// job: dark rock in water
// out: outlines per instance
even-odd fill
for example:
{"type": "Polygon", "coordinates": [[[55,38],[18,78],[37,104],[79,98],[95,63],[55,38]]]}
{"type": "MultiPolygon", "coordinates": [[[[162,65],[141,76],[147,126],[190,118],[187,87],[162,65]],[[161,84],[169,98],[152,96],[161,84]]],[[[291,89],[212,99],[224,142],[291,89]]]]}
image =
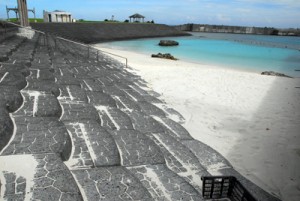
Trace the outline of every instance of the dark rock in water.
{"type": "Polygon", "coordinates": [[[160,40],[160,41],[159,45],[162,46],[177,46],[180,44],[176,41],[170,40],[160,40]]]}
{"type": "Polygon", "coordinates": [[[283,77],[292,78],[292,77],[285,75],[285,74],[272,71],[265,71],[261,73],[261,75],[265,75],[276,76],[283,77]]]}
{"type": "Polygon", "coordinates": [[[151,57],[156,58],[161,58],[173,60],[179,60],[170,54],[168,53],[165,54],[159,53],[157,54],[152,54],[151,57]]]}

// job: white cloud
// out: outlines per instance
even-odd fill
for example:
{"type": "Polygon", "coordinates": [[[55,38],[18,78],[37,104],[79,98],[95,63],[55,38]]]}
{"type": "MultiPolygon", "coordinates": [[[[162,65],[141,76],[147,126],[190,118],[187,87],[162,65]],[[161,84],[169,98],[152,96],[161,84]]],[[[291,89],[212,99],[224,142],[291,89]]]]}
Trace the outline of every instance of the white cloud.
{"type": "Polygon", "coordinates": [[[227,23],[231,21],[231,18],[230,17],[223,14],[217,14],[216,18],[217,18],[218,21],[222,22],[227,23]]]}
{"type": "Polygon", "coordinates": [[[298,0],[237,0],[235,1],[244,3],[246,2],[251,4],[255,4],[259,3],[264,4],[277,5],[293,7],[298,6],[296,7],[300,6],[300,1],[298,0]]]}

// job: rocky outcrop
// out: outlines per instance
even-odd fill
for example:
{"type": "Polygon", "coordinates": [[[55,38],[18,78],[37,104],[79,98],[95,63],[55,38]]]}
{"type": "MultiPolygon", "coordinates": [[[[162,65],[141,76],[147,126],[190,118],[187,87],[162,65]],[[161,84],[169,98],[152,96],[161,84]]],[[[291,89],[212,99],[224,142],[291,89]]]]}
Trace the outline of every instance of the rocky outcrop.
{"type": "Polygon", "coordinates": [[[152,54],[151,57],[154,58],[160,58],[174,60],[179,60],[170,54],[168,53],[165,54],[159,53],[157,54],[152,54]]]}
{"type": "Polygon", "coordinates": [[[159,45],[160,46],[177,46],[180,44],[176,41],[170,40],[160,40],[159,45]]]}
{"type": "Polygon", "coordinates": [[[274,76],[283,77],[292,78],[292,77],[285,75],[285,74],[272,71],[265,71],[260,74],[262,75],[267,75],[274,76]]]}

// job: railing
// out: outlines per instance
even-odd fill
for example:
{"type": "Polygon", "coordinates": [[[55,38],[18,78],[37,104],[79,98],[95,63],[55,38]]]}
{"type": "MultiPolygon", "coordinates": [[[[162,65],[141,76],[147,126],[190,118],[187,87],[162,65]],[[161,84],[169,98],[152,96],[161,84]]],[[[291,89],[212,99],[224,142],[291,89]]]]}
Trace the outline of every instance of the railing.
{"type": "Polygon", "coordinates": [[[98,52],[100,51],[104,53],[118,57],[125,59],[126,63],[126,69],[128,66],[128,59],[125,57],[120,56],[106,51],[100,50],[97,49],[97,58],[98,56],[98,52]]]}
{"type": "MultiPolygon", "coordinates": [[[[127,69],[128,65],[128,59],[125,57],[115,54],[101,50],[93,46],[78,42],[61,37],[56,36],[54,40],[55,40],[55,48],[57,48],[57,40],[60,40],[75,44],[80,46],[88,48],[87,49],[87,58],[90,58],[90,53],[91,53],[90,49],[92,49],[96,50],[96,55],[97,63],[99,60],[99,52],[100,52],[111,55],[124,59],[125,59],[125,64],[127,69]]],[[[25,27],[18,24],[6,21],[4,21],[4,23],[13,25],[18,27],[23,28],[34,31],[43,35],[44,41],[44,45],[46,45],[47,41],[47,34],[44,32],[30,28],[31,27],[25,27]]],[[[3,33],[6,33],[6,25],[5,28],[5,32],[3,33]]],[[[47,45],[49,45],[48,43],[47,45]]]]}
{"type": "MultiPolygon", "coordinates": [[[[84,44],[84,43],[77,42],[61,37],[57,37],[54,39],[59,40],[61,40],[75,44],[79,45],[83,47],[86,47],[87,49],[87,56],[89,59],[90,55],[90,49],[92,49],[96,50],[96,58],[98,62],[99,60],[99,52],[100,52],[111,55],[124,59],[125,59],[125,64],[127,69],[128,65],[128,59],[125,57],[115,54],[111,53],[106,51],[100,50],[97,48],[93,46],[84,44]]],[[[57,42],[55,40],[55,46],[57,46],[57,42]]]]}

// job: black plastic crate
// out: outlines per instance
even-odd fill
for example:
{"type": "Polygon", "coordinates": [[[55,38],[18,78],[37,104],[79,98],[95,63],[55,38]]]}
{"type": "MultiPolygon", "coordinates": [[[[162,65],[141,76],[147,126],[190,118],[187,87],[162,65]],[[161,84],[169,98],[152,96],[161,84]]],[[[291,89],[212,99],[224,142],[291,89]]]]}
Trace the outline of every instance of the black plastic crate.
{"type": "Polygon", "coordinates": [[[231,176],[205,176],[207,177],[202,177],[203,185],[202,194],[204,199],[221,199],[226,198],[232,201],[257,201],[248,191],[235,177],[231,176]]]}

